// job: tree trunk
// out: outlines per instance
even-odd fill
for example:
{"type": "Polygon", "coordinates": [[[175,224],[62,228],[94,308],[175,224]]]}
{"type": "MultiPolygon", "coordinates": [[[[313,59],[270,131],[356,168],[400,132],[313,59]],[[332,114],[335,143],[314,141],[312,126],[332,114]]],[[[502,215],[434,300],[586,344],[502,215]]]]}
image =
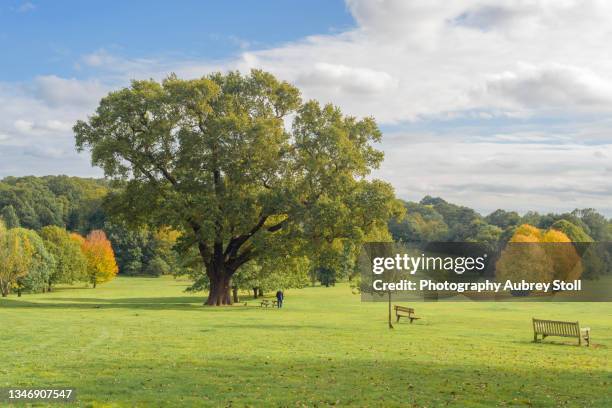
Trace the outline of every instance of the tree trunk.
{"type": "Polygon", "coordinates": [[[93,282],[93,288],[96,288],[97,284],[97,279],[94,279],[93,282]]]}
{"type": "Polygon", "coordinates": [[[238,287],[236,286],[232,286],[232,291],[233,301],[234,303],[238,303],[239,302],[238,291],[238,287]]]}
{"type": "Polygon", "coordinates": [[[259,298],[258,297],[258,289],[259,288],[255,287],[253,288],[254,298],[255,299],[259,298]]]}
{"type": "Polygon", "coordinates": [[[231,305],[232,301],[230,294],[230,278],[227,274],[223,273],[217,273],[216,275],[210,278],[210,285],[209,296],[205,303],[205,304],[210,306],[231,305]]]}
{"type": "Polygon", "coordinates": [[[17,292],[18,297],[21,297],[21,288],[19,288],[18,287],[17,292]]]}
{"type": "Polygon", "coordinates": [[[260,288],[258,288],[258,293],[259,297],[263,297],[264,295],[263,290],[260,288]]]}

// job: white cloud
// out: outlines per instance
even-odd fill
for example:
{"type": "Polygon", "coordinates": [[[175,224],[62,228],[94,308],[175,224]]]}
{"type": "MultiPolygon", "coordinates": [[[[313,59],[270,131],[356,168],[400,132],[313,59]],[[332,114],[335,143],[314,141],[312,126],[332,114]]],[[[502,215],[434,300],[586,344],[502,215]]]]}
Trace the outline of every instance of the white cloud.
{"type": "Polygon", "coordinates": [[[297,84],[301,86],[314,87],[323,87],[327,89],[333,89],[335,92],[343,95],[348,94],[374,94],[389,91],[395,86],[397,86],[397,80],[387,73],[366,68],[350,67],[343,65],[324,63],[316,63],[309,72],[302,73],[296,80],[297,84]]]}
{"type": "Polygon", "coordinates": [[[413,134],[398,134],[384,142],[386,154],[385,163],[374,175],[392,182],[399,196],[417,201],[427,194],[441,196],[445,199],[463,204],[487,213],[498,208],[518,210],[565,211],[578,207],[594,207],[608,214],[612,213],[610,173],[610,164],[608,159],[612,154],[612,139],[608,144],[600,145],[529,143],[513,143],[503,144],[480,141],[458,141],[446,138],[437,140],[413,134]],[[411,143],[398,139],[414,139],[411,143]]]}
{"type": "Polygon", "coordinates": [[[29,121],[21,119],[19,119],[14,122],[14,128],[18,131],[22,133],[27,133],[32,131],[34,127],[33,123],[29,121]]]}
{"type": "Polygon", "coordinates": [[[347,114],[375,117],[379,123],[399,130],[385,134],[386,161],[376,174],[392,182],[402,198],[418,199],[426,194],[438,195],[486,211],[496,208],[566,210],[575,207],[596,207],[612,215],[611,186],[612,164],[605,163],[612,154],[612,55],[608,50],[612,39],[612,2],[598,0],[346,0],[358,26],[343,33],[312,36],[276,47],[256,50],[252,45],[237,57],[224,61],[120,57],[101,48],[77,61],[81,73],[95,74],[96,80],[43,76],[24,86],[0,84],[0,134],[4,136],[0,165],[0,176],[23,170],[16,158],[22,156],[24,168],[87,175],[100,173],[87,167],[87,158],[74,152],[70,124],[91,114],[101,96],[110,89],[125,85],[133,78],[162,78],[172,71],[185,78],[198,77],[215,70],[262,68],[299,85],[305,97],[338,104],[347,114]],[[38,150],[25,150],[26,146],[38,146],[38,150]]]}
{"type": "Polygon", "coordinates": [[[103,86],[99,81],[70,79],[61,78],[54,75],[40,76],[35,78],[34,83],[35,95],[50,105],[57,106],[75,105],[79,106],[94,107],[99,100],[109,89],[103,86]]]}
{"type": "Polygon", "coordinates": [[[560,108],[589,109],[594,107],[601,110],[606,110],[612,102],[612,82],[605,80],[587,69],[555,64],[549,64],[542,66],[535,66],[527,64],[521,64],[516,71],[507,71],[500,74],[493,75],[485,83],[482,91],[484,98],[491,97],[490,104],[506,105],[523,109],[539,109],[550,110],[560,108]]]}

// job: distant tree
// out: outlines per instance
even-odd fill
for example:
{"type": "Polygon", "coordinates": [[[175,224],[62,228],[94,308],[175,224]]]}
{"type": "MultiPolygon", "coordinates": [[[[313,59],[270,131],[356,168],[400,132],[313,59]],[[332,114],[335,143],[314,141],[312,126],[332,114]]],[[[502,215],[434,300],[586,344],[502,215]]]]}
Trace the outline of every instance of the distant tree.
{"type": "Polygon", "coordinates": [[[317,278],[323,286],[329,287],[330,286],[334,286],[336,282],[336,273],[333,269],[325,267],[318,267],[316,270],[316,274],[317,278]]]}
{"type": "Polygon", "coordinates": [[[31,259],[29,255],[32,251],[29,241],[20,234],[16,233],[15,229],[8,230],[0,220],[0,292],[2,297],[6,297],[17,283],[18,279],[25,277],[28,272],[29,264],[31,259]]]}
{"type": "Polygon", "coordinates": [[[389,222],[389,230],[396,242],[434,242],[448,239],[449,229],[441,214],[436,211],[432,205],[410,202],[404,202],[404,206],[406,210],[406,214],[401,220],[391,219],[389,222]]]}
{"type": "Polygon", "coordinates": [[[22,255],[26,257],[25,261],[27,269],[27,273],[17,279],[15,286],[20,297],[23,291],[32,292],[39,292],[44,291],[50,276],[55,269],[56,261],[52,253],[47,250],[41,237],[35,231],[23,228],[15,228],[10,230],[10,233],[18,237],[18,240],[24,244],[24,251],[22,255]]]}
{"type": "Polygon", "coordinates": [[[106,222],[104,226],[104,230],[112,244],[119,270],[119,273],[126,275],[142,275],[147,274],[150,270],[149,265],[156,256],[155,241],[153,234],[148,227],[129,228],[122,223],[114,222],[106,222]]]}
{"type": "Polygon", "coordinates": [[[280,289],[300,288],[307,286],[309,278],[308,273],[310,266],[310,261],[305,257],[296,257],[286,256],[284,257],[259,261],[262,263],[250,262],[244,265],[232,279],[232,289],[234,301],[238,302],[238,289],[243,290],[252,291],[254,298],[257,298],[265,292],[274,291],[280,289]]]}
{"type": "Polygon", "coordinates": [[[94,230],[88,234],[86,238],[82,242],[82,249],[87,259],[87,273],[89,277],[89,281],[96,287],[98,283],[103,283],[111,280],[116,276],[118,269],[115,259],[113,250],[110,242],[103,231],[99,230],[94,230]]]}
{"type": "Polygon", "coordinates": [[[581,228],[571,222],[564,219],[560,219],[552,224],[551,228],[562,232],[569,238],[571,242],[577,243],[584,242],[593,242],[593,239],[581,228]]]}
{"type": "Polygon", "coordinates": [[[482,220],[482,217],[472,209],[462,206],[455,205],[447,202],[441,198],[426,196],[421,200],[420,204],[431,207],[443,217],[444,221],[448,226],[448,235],[447,240],[459,242],[464,242],[475,236],[475,231],[474,227],[477,226],[476,221],[482,220]]]}
{"type": "Polygon", "coordinates": [[[88,276],[87,273],[87,259],[82,251],[80,243],[71,237],[70,233],[61,227],[53,226],[46,226],[41,229],[40,234],[47,249],[53,256],[55,260],[55,266],[49,274],[47,282],[47,290],[51,291],[54,284],[63,283],[71,284],[77,281],[86,281],[88,276]]]}
{"type": "Polygon", "coordinates": [[[502,252],[496,264],[496,279],[501,280],[511,280],[515,282],[523,279],[530,282],[551,282],[556,279],[569,281],[579,278],[583,271],[580,257],[568,236],[561,231],[555,229],[543,230],[527,224],[523,224],[516,229],[514,234],[502,252]]]}
{"type": "Polygon", "coordinates": [[[166,274],[172,273],[173,270],[177,270],[178,275],[181,273],[180,257],[175,248],[181,235],[179,231],[164,226],[153,232],[154,246],[155,255],[165,263],[168,267],[166,274]]]}
{"type": "Polygon", "coordinates": [[[572,212],[572,214],[580,219],[589,229],[584,231],[591,236],[593,240],[603,242],[612,240],[612,229],[610,228],[611,224],[605,217],[592,208],[585,209],[577,209],[572,212]]]}
{"type": "Polygon", "coordinates": [[[498,227],[503,230],[509,227],[519,225],[521,222],[521,217],[517,212],[513,211],[506,211],[502,209],[498,209],[491,213],[485,217],[485,221],[488,223],[498,227]]]}
{"type": "Polygon", "coordinates": [[[540,223],[542,216],[536,211],[527,211],[521,218],[520,224],[524,224],[536,226],[541,224],[540,223]]]}
{"type": "Polygon", "coordinates": [[[171,273],[171,269],[167,262],[159,256],[155,256],[147,266],[145,271],[146,275],[155,276],[159,276],[166,275],[171,273]]]}
{"type": "Polygon", "coordinates": [[[367,179],[368,174],[382,162],[383,154],[371,145],[383,136],[372,118],[359,119],[345,115],[336,107],[311,101],[302,103],[298,89],[268,73],[254,70],[248,75],[232,72],[224,75],[219,73],[192,80],[182,80],[172,75],[160,83],[152,80],[132,82],[130,87],[113,92],[102,99],[97,110],[87,122],[79,121],[74,127],[77,149],[91,149],[93,164],[102,167],[107,176],[124,181],[127,187],[107,200],[111,210],[133,224],[166,225],[180,231],[183,251],[190,247],[196,248],[210,284],[208,305],[231,304],[230,288],[233,275],[245,264],[275,255],[280,258],[299,242],[301,251],[316,254],[319,245],[339,238],[360,241],[376,221],[385,223],[399,211],[392,187],[383,181],[367,179]],[[294,119],[289,130],[286,120],[294,119]]]}
{"type": "Polygon", "coordinates": [[[471,232],[469,237],[465,239],[465,242],[471,242],[480,243],[486,246],[489,251],[495,251],[502,235],[502,231],[499,227],[487,223],[481,219],[476,219],[470,224],[471,232]]]}
{"type": "Polygon", "coordinates": [[[13,207],[19,220],[20,226],[38,231],[42,226],[55,225],[82,232],[100,227],[104,217],[101,207],[103,198],[109,190],[106,181],[63,176],[53,176],[37,177],[30,176],[26,177],[6,177],[0,181],[0,209],[9,205],[13,207]]]}
{"type": "Polygon", "coordinates": [[[527,224],[523,224],[516,229],[514,234],[502,252],[496,264],[496,279],[499,281],[509,280],[515,282],[523,280],[530,282],[551,282],[554,277],[554,269],[553,262],[547,255],[544,245],[541,245],[542,239],[542,231],[531,225],[527,224]]]}
{"type": "Polygon", "coordinates": [[[16,228],[20,227],[19,219],[15,210],[12,205],[8,205],[3,207],[1,213],[0,211],[0,216],[4,221],[6,228],[16,228]]]}

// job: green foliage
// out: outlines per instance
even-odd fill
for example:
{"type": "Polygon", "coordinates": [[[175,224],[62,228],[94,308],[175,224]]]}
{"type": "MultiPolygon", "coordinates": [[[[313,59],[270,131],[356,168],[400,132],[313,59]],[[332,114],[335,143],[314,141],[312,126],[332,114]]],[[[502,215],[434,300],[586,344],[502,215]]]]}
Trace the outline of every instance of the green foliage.
{"type": "Polygon", "coordinates": [[[171,269],[167,262],[160,257],[156,255],[147,266],[145,273],[146,275],[155,276],[160,276],[170,274],[171,269]]]}
{"type": "Polygon", "coordinates": [[[246,77],[237,72],[212,74],[195,80],[182,80],[172,75],[160,83],[153,81],[133,81],[130,87],[108,94],[87,122],[79,121],[74,127],[78,150],[91,150],[93,164],[102,167],[107,176],[125,183],[125,188],[108,199],[110,210],[132,225],[167,226],[181,232],[184,252],[189,247],[196,247],[211,285],[209,304],[230,304],[228,288],[231,277],[248,261],[287,256],[287,248],[299,247],[299,254],[316,254],[320,247],[337,239],[347,239],[359,242],[377,224],[401,213],[390,184],[377,180],[370,181],[365,177],[382,162],[383,154],[371,145],[381,140],[381,133],[372,118],[358,119],[346,116],[336,107],[311,101],[302,103],[298,89],[266,72],[254,70],[246,77]],[[293,118],[291,130],[285,128],[285,119],[293,118]]]}
{"type": "Polygon", "coordinates": [[[551,226],[551,228],[562,232],[568,236],[571,241],[576,243],[587,242],[593,242],[593,240],[583,229],[564,219],[559,220],[554,222],[551,226]]]}
{"type": "Polygon", "coordinates": [[[585,226],[584,230],[593,240],[601,242],[612,241],[612,232],[611,223],[602,215],[592,208],[588,208],[586,209],[576,209],[570,214],[580,219],[585,226]]]}
{"type": "Polygon", "coordinates": [[[15,228],[20,227],[19,219],[15,210],[12,205],[8,205],[3,207],[0,213],[0,218],[2,218],[6,227],[10,229],[11,228],[15,228]]]}
{"type": "Polygon", "coordinates": [[[483,225],[477,221],[481,221],[482,217],[472,209],[465,207],[456,205],[449,203],[442,199],[426,196],[420,202],[419,204],[431,206],[435,211],[441,215],[448,226],[448,234],[447,239],[451,241],[464,242],[473,237],[477,234],[480,225],[483,225]]]}
{"type": "Polygon", "coordinates": [[[108,188],[103,180],[86,179],[63,176],[53,176],[37,177],[30,176],[26,177],[8,177],[0,181],[0,208],[13,207],[16,213],[20,226],[31,229],[38,230],[44,226],[51,225],[66,227],[71,230],[82,232],[99,227],[103,221],[103,214],[101,208],[102,199],[108,193],[108,188]]]}
{"type": "Polygon", "coordinates": [[[144,227],[136,228],[129,228],[121,223],[114,223],[108,222],[103,225],[114,250],[120,273],[126,275],[142,275],[146,274],[150,263],[155,257],[155,241],[152,234],[148,228],[144,227]]]}
{"type": "Polygon", "coordinates": [[[40,234],[48,251],[52,254],[55,260],[55,264],[48,277],[48,289],[51,290],[52,286],[58,283],[64,283],[71,284],[77,281],[87,281],[87,260],[81,249],[79,242],[72,239],[70,233],[61,227],[53,226],[46,226],[41,229],[40,234]]]}
{"type": "Polygon", "coordinates": [[[327,287],[335,285],[336,281],[336,273],[333,269],[325,267],[320,267],[316,269],[316,274],[317,278],[322,285],[327,287]]]}
{"type": "Polygon", "coordinates": [[[50,276],[53,274],[57,263],[57,260],[50,251],[48,251],[41,237],[35,231],[22,228],[16,228],[9,231],[10,233],[15,235],[19,241],[21,241],[26,249],[21,256],[28,257],[25,260],[27,264],[27,273],[16,280],[16,286],[19,291],[36,292],[44,291],[49,281],[50,276]]]}
{"type": "Polygon", "coordinates": [[[5,226],[4,222],[0,219],[0,261],[0,292],[3,297],[7,296],[16,282],[18,278],[25,276],[27,272],[26,256],[23,243],[19,241],[15,235],[10,232],[5,226]]]}
{"type": "Polygon", "coordinates": [[[443,216],[434,209],[433,206],[412,202],[403,202],[406,212],[405,217],[400,221],[393,219],[389,221],[389,229],[393,237],[396,242],[428,242],[443,241],[447,239],[449,232],[448,226],[444,220],[443,216]]]}
{"type": "Polygon", "coordinates": [[[503,230],[511,227],[519,225],[521,222],[521,217],[517,212],[513,211],[507,211],[500,209],[494,211],[485,217],[485,221],[488,223],[498,227],[503,230]]]}
{"type": "Polygon", "coordinates": [[[263,292],[274,291],[280,289],[300,288],[304,287],[308,284],[309,280],[310,261],[305,257],[293,257],[288,256],[280,258],[269,259],[261,263],[257,263],[252,261],[244,265],[232,278],[232,284],[243,290],[259,289],[263,292]]]}
{"type": "Polygon", "coordinates": [[[178,275],[183,274],[177,253],[174,249],[178,236],[178,232],[163,228],[153,232],[150,227],[143,226],[130,228],[122,222],[105,222],[104,227],[113,248],[120,273],[124,275],[153,275],[174,273],[178,275]]]}

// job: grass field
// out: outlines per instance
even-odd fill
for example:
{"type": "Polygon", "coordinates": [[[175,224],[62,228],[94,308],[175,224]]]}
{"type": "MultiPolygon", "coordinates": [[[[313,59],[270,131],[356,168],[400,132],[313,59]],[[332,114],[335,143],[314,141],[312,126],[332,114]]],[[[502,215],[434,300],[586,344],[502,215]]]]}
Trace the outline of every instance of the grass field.
{"type": "Polygon", "coordinates": [[[318,287],[287,291],[284,309],[260,309],[251,298],[247,307],[206,308],[201,306],[202,296],[183,293],[188,282],[169,279],[119,278],[96,289],[65,288],[49,294],[27,295],[0,300],[0,387],[75,387],[79,406],[110,407],[237,406],[326,406],[331,405],[436,407],[440,406],[481,407],[499,406],[570,407],[612,406],[612,315],[609,303],[418,303],[413,305],[423,319],[413,324],[399,323],[393,331],[386,327],[386,303],[364,303],[344,284],[331,288],[318,287]],[[593,347],[576,347],[572,339],[553,338],[540,345],[532,343],[531,316],[580,322],[592,328],[593,347]]]}

